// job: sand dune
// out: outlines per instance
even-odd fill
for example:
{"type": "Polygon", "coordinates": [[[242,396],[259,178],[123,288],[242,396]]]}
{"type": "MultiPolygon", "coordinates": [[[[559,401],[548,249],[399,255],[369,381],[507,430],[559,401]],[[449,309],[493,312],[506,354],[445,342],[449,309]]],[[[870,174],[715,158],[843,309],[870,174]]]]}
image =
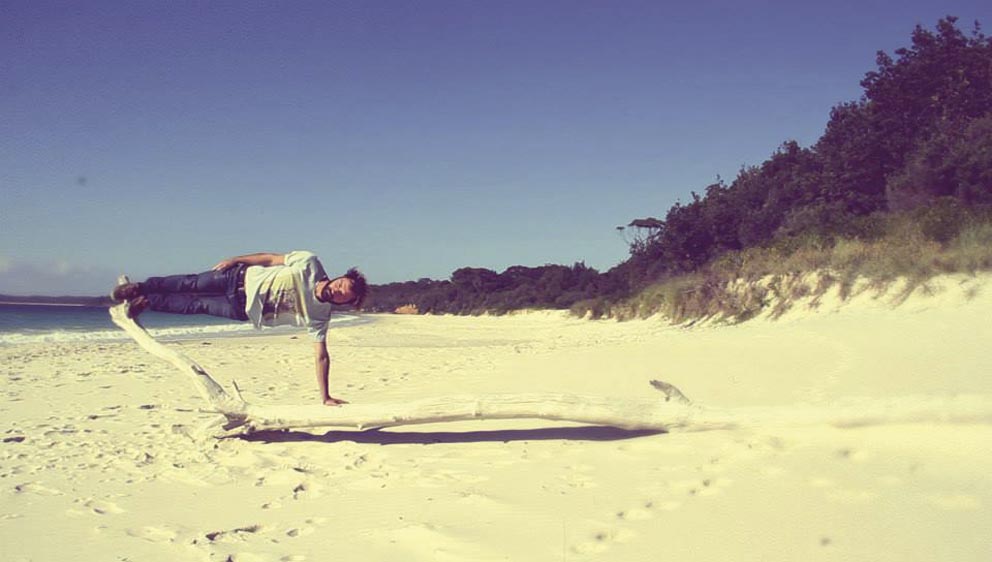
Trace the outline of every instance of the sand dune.
{"type": "MultiPolygon", "coordinates": [[[[541,560],[992,560],[992,422],[981,414],[992,399],[992,277],[948,277],[902,300],[897,287],[882,296],[865,291],[845,303],[828,294],[812,309],[803,302],[779,320],[761,318],[736,326],[672,327],[657,319],[626,322],[578,320],[559,313],[533,313],[499,317],[383,316],[368,324],[332,331],[333,390],[352,402],[387,402],[454,394],[554,392],[640,398],[652,392],[646,381],[659,378],[676,384],[699,404],[762,422],[703,432],[633,432],[535,420],[461,422],[370,432],[304,430],[215,439],[201,427],[215,416],[200,412],[201,397],[175,369],[130,343],[22,345],[0,348],[4,385],[0,413],[0,556],[4,560],[278,561],[309,560],[436,561],[541,560]],[[874,409],[883,413],[924,412],[924,416],[882,417],[841,428],[837,416],[874,409]],[[963,406],[976,407],[975,417],[956,415],[963,406]]],[[[306,405],[317,400],[309,344],[284,336],[173,342],[225,384],[235,377],[249,402],[306,405]]]]}

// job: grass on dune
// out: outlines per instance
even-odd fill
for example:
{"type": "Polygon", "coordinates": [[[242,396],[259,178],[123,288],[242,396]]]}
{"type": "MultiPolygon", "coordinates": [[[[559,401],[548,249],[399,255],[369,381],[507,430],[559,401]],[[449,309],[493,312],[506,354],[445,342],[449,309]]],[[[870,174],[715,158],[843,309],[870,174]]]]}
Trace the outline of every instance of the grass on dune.
{"type": "Polygon", "coordinates": [[[913,213],[877,218],[859,235],[847,237],[829,237],[810,235],[789,238],[771,246],[726,253],[695,272],[666,278],[643,289],[631,297],[617,301],[595,299],[579,302],[571,309],[576,315],[622,319],[643,318],[658,314],[677,324],[706,318],[739,323],[767,311],[776,317],[789,310],[798,299],[819,297],[835,287],[841,298],[847,299],[861,287],[883,291],[900,280],[903,299],[935,276],[951,273],[974,273],[992,269],[992,214],[936,205],[913,213]]]}

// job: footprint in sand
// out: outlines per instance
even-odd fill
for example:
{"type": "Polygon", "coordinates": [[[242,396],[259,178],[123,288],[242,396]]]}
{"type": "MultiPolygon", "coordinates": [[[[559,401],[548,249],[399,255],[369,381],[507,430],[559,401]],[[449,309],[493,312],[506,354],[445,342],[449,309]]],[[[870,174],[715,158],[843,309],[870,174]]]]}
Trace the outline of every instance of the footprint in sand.
{"type": "Polygon", "coordinates": [[[871,454],[865,451],[848,448],[843,448],[836,451],[836,455],[840,458],[850,460],[858,463],[863,462],[870,458],[871,454]]]}
{"type": "Polygon", "coordinates": [[[614,543],[622,543],[627,542],[636,536],[635,532],[625,529],[614,529],[596,532],[590,539],[574,545],[571,549],[574,553],[582,555],[598,554],[604,552],[614,543]]]}
{"type": "MultiPolygon", "coordinates": [[[[683,505],[683,501],[646,499],[636,505],[615,511],[612,515],[619,527],[595,534],[592,540],[583,542],[572,548],[578,554],[596,554],[602,552],[613,542],[623,542],[636,535],[634,531],[624,528],[624,524],[652,519],[658,511],[675,511],[683,505]]],[[[702,497],[716,495],[722,493],[723,489],[732,484],[732,480],[727,478],[706,478],[676,481],[669,484],[671,491],[675,494],[693,497],[702,497]]]]}
{"type": "Polygon", "coordinates": [[[368,463],[368,458],[366,454],[361,454],[351,461],[351,463],[345,466],[345,470],[352,470],[357,469],[364,465],[368,463]]]}
{"type": "Polygon", "coordinates": [[[723,478],[705,478],[701,479],[691,479],[672,482],[671,487],[674,491],[692,496],[712,496],[722,493],[723,489],[732,483],[731,479],[723,478]]]}
{"type": "Polygon", "coordinates": [[[274,469],[258,472],[255,476],[255,486],[280,486],[293,485],[300,482],[301,477],[307,473],[306,470],[291,468],[285,468],[281,469],[274,469]]]}
{"type": "Polygon", "coordinates": [[[204,534],[205,538],[211,543],[225,543],[229,544],[245,542],[251,536],[262,531],[262,525],[253,525],[226,530],[208,532],[204,534]]]}
{"type": "Polygon", "coordinates": [[[326,523],[329,519],[322,517],[316,517],[314,518],[309,518],[304,521],[304,524],[296,527],[291,527],[285,530],[285,535],[291,538],[295,538],[309,535],[317,531],[316,527],[320,526],[326,523]]]}
{"type": "Polygon", "coordinates": [[[684,501],[672,500],[661,500],[649,499],[643,501],[637,506],[616,512],[616,517],[621,520],[636,521],[644,520],[652,518],[660,511],[669,512],[677,510],[682,507],[684,501]]]}
{"type": "Polygon", "coordinates": [[[321,497],[323,487],[317,484],[306,482],[301,482],[293,488],[291,497],[295,500],[308,499],[313,499],[321,497]]]}
{"type": "Polygon", "coordinates": [[[311,534],[316,530],[312,527],[309,526],[299,527],[300,528],[295,527],[289,529],[285,531],[286,536],[293,538],[304,536],[311,534]]]}
{"type": "Polygon", "coordinates": [[[588,465],[575,465],[568,466],[569,472],[559,478],[569,487],[582,489],[599,487],[599,485],[591,475],[587,474],[594,469],[588,465]]]}
{"type": "MultiPolygon", "coordinates": [[[[654,514],[648,509],[638,507],[634,507],[623,511],[619,511],[615,514],[617,519],[627,521],[637,521],[650,519],[654,514]]],[[[651,505],[653,508],[653,502],[645,502],[645,505],[651,505]]]]}
{"type": "Polygon", "coordinates": [[[83,501],[83,505],[91,510],[93,514],[103,515],[124,513],[126,511],[117,505],[115,503],[103,500],[95,500],[91,499],[83,501]]]}
{"type": "Polygon", "coordinates": [[[45,486],[39,482],[30,482],[22,484],[14,486],[15,493],[25,493],[46,496],[54,496],[63,495],[63,493],[59,490],[45,486]]]}
{"type": "Polygon", "coordinates": [[[126,532],[129,536],[143,539],[147,541],[157,543],[170,542],[174,542],[179,534],[175,531],[164,527],[145,526],[137,529],[127,529],[126,532]]]}
{"type": "Polygon", "coordinates": [[[636,532],[624,526],[629,523],[648,520],[654,517],[657,510],[672,511],[679,508],[683,503],[675,501],[661,502],[649,499],[641,502],[635,506],[616,511],[612,515],[616,523],[615,527],[596,532],[589,538],[570,547],[573,553],[581,555],[591,555],[600,554],[607,550],[614,543],[622,543],[630,540],[637,536],[636,532]]]}

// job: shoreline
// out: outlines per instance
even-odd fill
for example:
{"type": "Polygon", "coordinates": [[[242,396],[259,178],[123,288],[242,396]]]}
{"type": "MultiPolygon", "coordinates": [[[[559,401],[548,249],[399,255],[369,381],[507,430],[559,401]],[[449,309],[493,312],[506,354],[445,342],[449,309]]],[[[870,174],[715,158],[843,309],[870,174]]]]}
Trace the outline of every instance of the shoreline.
{"type": "MultiPolygon", "coordinates": [[[[0,347],[8,347],[21,345],[82,344],[116,343],[131,341],[127,334],[112,324],[108,315],[105,325],[91,327],[78,325],[62,328],[49,326],[43,328],[26,326],[19,329],[5,327],[0,330],[0,347]]],[[[212,323],[169,324],[145,326],[156,338],[166,342],[238,338],[279,337],[298,337],[306,340],[307,336],[306,328],[290,326],[256,329],[249,322],[232,322],[212,323]]],[[[375,322],[378,315],[366,314],[338,314],[332,318],[330,330],[335,331],[375,322]]]]}

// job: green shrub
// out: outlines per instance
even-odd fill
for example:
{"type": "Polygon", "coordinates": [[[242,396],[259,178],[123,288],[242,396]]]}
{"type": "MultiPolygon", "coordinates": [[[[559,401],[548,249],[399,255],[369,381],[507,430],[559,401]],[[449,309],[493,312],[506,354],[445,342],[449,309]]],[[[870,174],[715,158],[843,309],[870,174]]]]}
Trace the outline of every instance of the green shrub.
{"type": "Polygon", "coordinates": [[[949,197],[941,197],[930,204],[914,211],[912,215],[913,220],[917,221],[921,233],[926,239],[945,244],[958,237],[962,227],[967,217],[967,209],[956,199],[949,197]]]}

